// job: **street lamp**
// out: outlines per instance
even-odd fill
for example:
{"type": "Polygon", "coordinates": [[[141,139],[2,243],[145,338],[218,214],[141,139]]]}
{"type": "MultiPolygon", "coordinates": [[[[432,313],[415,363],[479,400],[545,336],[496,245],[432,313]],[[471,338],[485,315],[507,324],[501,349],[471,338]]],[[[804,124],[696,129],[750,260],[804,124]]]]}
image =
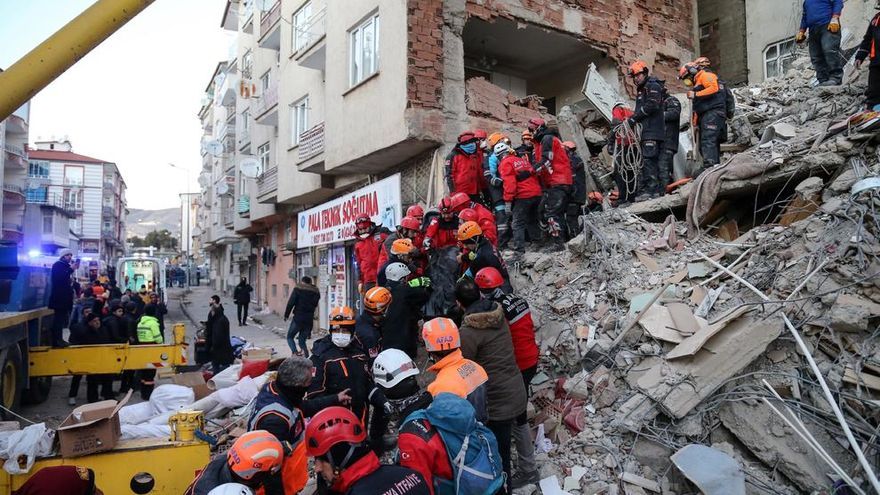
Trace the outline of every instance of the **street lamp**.
{"type": "Polygon", "coordinates": [[[185,172],[186,194],[186,199],[183,203],[185,206],[185,224],[186,238],[183,237],[184,225],[181,225],[181,247],[187,264],[186,273],[186,287],[189,288],[191,283],[191,268],[192,262],[190,259],[190,238],[191,234],[190,227],[190,215],[191,205],[189,204],[190,198],[190,194],[189,168],[176,165],[172,163],[167,163],[170,167],[185,172]]]}

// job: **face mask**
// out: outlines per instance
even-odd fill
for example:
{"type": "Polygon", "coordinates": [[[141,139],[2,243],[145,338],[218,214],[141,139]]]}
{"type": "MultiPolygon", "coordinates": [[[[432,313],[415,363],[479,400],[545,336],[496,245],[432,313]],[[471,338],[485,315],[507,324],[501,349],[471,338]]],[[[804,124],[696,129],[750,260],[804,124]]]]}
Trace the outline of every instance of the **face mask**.
{"type": "Polygon", "coordinates": [[[684,85],[687,87],[693,87],[694,85],[693,81],[689,79],[684,79],[684,85]]]}
{"type": "Polygon", "coordinates": [[[352,338],[352,334],[345,332],[340,332],[331,334],[331,339],[334,345],[338,347],[343,348],[347,347],[350,343],[352,338]]]}
{"type": "Polygon", "coordinates": [[[476,151],[477,147],[476,143],[468,143],[460,146],[461,150],[465,153],[468,154],[472,154],[476,151]]]}

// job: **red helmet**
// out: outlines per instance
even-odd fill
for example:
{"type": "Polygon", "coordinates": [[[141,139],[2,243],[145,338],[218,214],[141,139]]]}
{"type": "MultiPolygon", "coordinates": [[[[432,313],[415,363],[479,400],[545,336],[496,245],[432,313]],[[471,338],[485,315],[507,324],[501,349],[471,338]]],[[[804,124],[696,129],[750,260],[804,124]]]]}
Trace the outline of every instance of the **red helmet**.
{"type": "Polygon", "coordinates": [[[487,267],[478,271],[474,280],[479,289],[494,289],[503,285],[504,280],[500,272],[495,267],[487,267]]]}
{"type": "Polygon", "coordinates": [[[438,208],[441,214],[451,213],[451,200],[449,196],[448,196],[441,199],[438,205],[438,208]]]}
{"type": "Polygon", "coordinates": [[[421,227],[421,224],[419,220],[410,216],[405,216],[401,221],[400,226],[405,229],[419,231],[421,227]]]}
{"type": "Polygon", "coordinates": [[[533,132],[539,128],[545,126],[546,124],[545,120],[540,118],[531,118],[528,122],[528,129],[533,132]]]}
{"type": "Polygon", "coordinates": [[[449,197],[450,201],[450,207],[453,212],[459,212],[470,205],[471,201],[470,197],[466,194],[462,192],[458,192],[453,194],[449,197]]]}
{"type": "Polygon", "coordinates": [[[476,211],[470,208],[464,208],[459,214],[459,218],[461,222],[467,222],[471,221],[476,222],[478,221],[478,217],[476,211]]]}
{"type": "Polygon", "coordinates": [[[420,204],[414,204],[409,207],[406,211],[406,216],[415,218],[419,219],[424,216],[424,210],[420,204]]]}
{"type": "Polygon", "coordinates": [[[480,140],[487,139],[487,133],[486,131],[481,129],[477,129],[474,133],[474,137],[480,140]]]}
{"type": "Polygon", "coordinates": [[[357,228],[366,228],[371,227],[373,223],[370,217],[366,215],[360,215],[355,219],[355,224],[357,228]]]}
{"type": "Polygon", "coordinates": [[[475,141],[477,138],[473,131],[463,131],[458,137],[457,141],[460,145],[468,142],[475,141]]]}
{"type": "Polygon", "coordinates": [[[351,410],[338,406],[332,406],[324,409],[314,415],[306,427],[305,436],[307,454],[312,457],[324,456],[333,446],[341,443],[360,444],[366,440],[366,432],[360,421],[351,410]]]}

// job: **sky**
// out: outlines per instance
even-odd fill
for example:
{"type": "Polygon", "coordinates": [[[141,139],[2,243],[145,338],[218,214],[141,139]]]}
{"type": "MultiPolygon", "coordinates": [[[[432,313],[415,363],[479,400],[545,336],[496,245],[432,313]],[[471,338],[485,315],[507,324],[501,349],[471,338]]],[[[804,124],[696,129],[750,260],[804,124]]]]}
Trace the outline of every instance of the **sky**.
{"type": "MultiPolygon", "coordinates": [[[[219,28],[226,0],[157,0],[39,93],[31,103],[30,140],[69,137],[75,152],[116,163],[128,187],[128,208],[159,209],[180,206],[179,193],[198,191],[197,178],[201,168],[200,140],[203,133],[197,116],[203,95],[218,62],[228,59],[235,34],[219,28]],[[169,162],[189,171],[171,168],[169,162]]],[[[0,68],[9,66],[91,5],[94,0],[0,0],[0,68]]]]}

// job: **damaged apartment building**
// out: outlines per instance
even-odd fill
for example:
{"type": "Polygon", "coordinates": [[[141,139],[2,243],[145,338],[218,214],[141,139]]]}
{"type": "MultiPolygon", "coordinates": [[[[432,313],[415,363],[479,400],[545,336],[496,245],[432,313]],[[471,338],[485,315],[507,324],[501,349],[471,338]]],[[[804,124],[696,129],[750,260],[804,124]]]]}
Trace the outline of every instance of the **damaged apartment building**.
{"type": "Polygon", "coordinates": [[[696,3],[691,1],[529,0],[356,0],[341,2],[324,0],[228,1],[220,25],[236,35],[228,56],[213,74],[206,74],[209,84],[200,114],[205,131],[199,237],[210,264],[210,276],[215,289],[229,292],[242,275],[252,281],[256,305],[281,313],[295,281],[305,274],[316,279],[323,294],[321,322],[332,305],[354,304],[357,286],[351,241],[342,230],[354,221],[352,208],[335,223],[308,222],[356,197],[373,194],[386,226],[393,227],[407,206],[417,202],[433,205],[443,193],[442,161],[458,134],[465,129],[505,130],[517,136],[531,116],[552,117],[564,107],[584,108],[582,89],[587,68],[592,64],[617,91],[626,95],[625,65],[636,57],[646,60],[660,76],[673,81],[679,63],[695,53],[696,3]]]}

